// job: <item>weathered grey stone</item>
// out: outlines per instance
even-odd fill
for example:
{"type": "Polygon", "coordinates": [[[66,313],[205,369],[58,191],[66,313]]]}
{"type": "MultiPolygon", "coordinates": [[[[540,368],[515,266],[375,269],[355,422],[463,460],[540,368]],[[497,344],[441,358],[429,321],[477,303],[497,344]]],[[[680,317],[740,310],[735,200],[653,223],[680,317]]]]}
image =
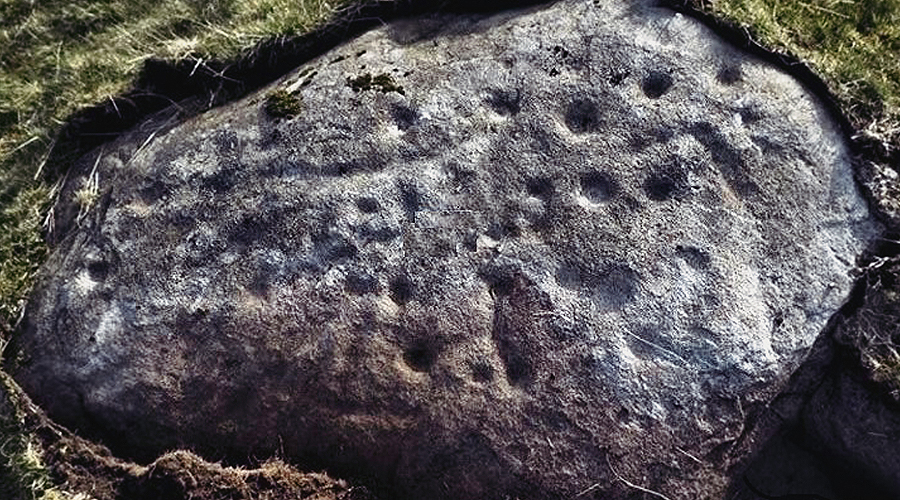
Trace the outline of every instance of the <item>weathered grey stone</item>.
{"type": "MultiPolygon", "coordinates": [[[[878,230],[853,182],[851,162],[841,134],[814,97],[782,72],[731,48],[693,20],[637,2],[572,1],[489,17],[439,16],[385,25],[318,58],[256,95],[154,135],[121,142],[99,153],[96,174],[104,194],[54,253],[30,302],[24,329],[17,339],[15,377],[53,416],[135,453],[186,444],[211,454],[262,455],[278,450],[294,460],[364,475],[401,498],[630,498],[639,486],[675,499],[717,498],[746,452],[754,414],[778,391],[849,292],[855,257],[878,230]]],[[[77,177],[57,209],[60,229],[70,226],[79,210],[71,200],[77,177]]]]}

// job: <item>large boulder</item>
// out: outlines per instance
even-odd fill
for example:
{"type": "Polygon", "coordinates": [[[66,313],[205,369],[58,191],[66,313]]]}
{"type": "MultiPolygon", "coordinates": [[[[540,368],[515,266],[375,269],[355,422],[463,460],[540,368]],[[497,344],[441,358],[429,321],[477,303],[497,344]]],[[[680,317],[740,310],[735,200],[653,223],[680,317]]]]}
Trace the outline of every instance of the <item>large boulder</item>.
{"type": "Polygon", "coordinates": [[[784,73],[727,45],[696,21],[641,1],[571,1],[490,16],[434,16],[386,25],[321,56],[254,95],[176,126],[146,127],[84,159],[83,177],[72,176],[56,210],[58,231],[69,231],[44,269],[13,347],[13,376],[56,418],[135,456],[185,445],[215,458],[281,454],[297,462],[363,476],[382,491],[404,499],[631,498],[643,488],[672,499],[715,499],[754,446],[753,419],[780,389],[850,292],[855,258],[879,230],[857,190],[844,137],[816,98],[784,73]]]}

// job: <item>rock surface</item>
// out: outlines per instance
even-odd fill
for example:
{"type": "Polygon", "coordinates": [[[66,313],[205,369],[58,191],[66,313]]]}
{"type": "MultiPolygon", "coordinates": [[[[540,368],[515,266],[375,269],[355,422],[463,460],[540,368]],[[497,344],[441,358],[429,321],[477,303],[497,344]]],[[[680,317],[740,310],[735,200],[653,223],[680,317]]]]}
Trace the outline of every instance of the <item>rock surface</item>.
{"type": "Polygon", "coordinates": [[[675,499],[717,498],[748,451],[754,413],[778,391],[851,289],[854,260],[879,229],[859,196],[844,139],[814,98],[787,75],[728,46],[691,19],[640,2],[572,1],[491,16],[436,16],[386,25],[323,55],[256,95],[184,123],[125,139],[85,159],[85,178],[73,178],[57,209],[57,228],[71,230],[45,267],[14,345],[13,375],[54,418],[140,456],[184,444],[209,454],[242,457],[280,452],[296,461],[368,477],[382,491],[407,499],[631,498],[639,486],[675,499]],[[81,183],[94,178],[102,194],[92,205],[81,183]]]}
{"type": "Polygon", "coordinates": [[[846,365],[840,369],[828,369],[819,378],[799,418],[805,444],[820,456],[827,458],[836,476],[850,479],[859,484],[850,498],[895,499],[900,491],[900,448],[896,445],[900,440],[900,379],[897,374],[900,349],[900,257],[876,259],[866,267],[861,283],[866,289],[859,296],[859,304],[852,316],[839,322],[832,333],[839,350],[838,361],[846,365]]]}
{"type": "Polygon", "coordinates": [[[866,498],[895,498],[900,489],[900,453],[896,445],[900,436],[900,413],[896,404],[888,404],[870,384],[853,372],[833,373],[824,379],[819,389],[815,392],[803,414],[803,424],[808,440],[819,453],[828,457],[840,466],[838,473],[854,479],[860,484],[877,491],[881,495],[867,494],[866,498]]]}

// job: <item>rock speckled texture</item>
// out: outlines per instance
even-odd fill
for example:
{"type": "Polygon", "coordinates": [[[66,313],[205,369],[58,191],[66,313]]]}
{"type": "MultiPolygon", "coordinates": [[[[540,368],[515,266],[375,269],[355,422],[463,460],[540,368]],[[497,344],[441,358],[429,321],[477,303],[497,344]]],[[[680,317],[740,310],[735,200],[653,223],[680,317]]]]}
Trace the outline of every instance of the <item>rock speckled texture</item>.
{"type": "Polygon", "coordinates": [[[259,456],[279,451],[296,461],[366,476],[383,490],[405,499],[632,498],[637,484],[675,499],[717,498],[752,445],[742,441],[752,432],[753,416],[781,387],[850,290],[855,258],[878,231],[853,181],[850,158],[840,133],[813,97],[788,76],[729,47],[693,20],[637,2],[565,1],[553,5],[490,16],[439,16],[390,24],[327,53],[254,96],[152,135],[137,135],[84,159],[87,172],[94,163],[103,194],[89,211],[79,211],[72,194],[82,180],[74,177],[57,208],[57,228],[70,231],[45,268],[15,345],[14,377],[57,419],[136,454],[186,445],[213,455],[259,456]]]}

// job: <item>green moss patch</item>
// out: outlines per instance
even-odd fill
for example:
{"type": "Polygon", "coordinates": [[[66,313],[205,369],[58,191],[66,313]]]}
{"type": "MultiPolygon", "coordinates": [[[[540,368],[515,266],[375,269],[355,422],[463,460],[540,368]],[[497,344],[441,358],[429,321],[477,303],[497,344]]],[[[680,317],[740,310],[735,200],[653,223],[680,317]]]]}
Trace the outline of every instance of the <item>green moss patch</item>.
{"type": "Polygon", "coordinates": [[[267,114],[274,118],[288,118],[298,115],[302,110],[302,101],[298,94],[288,92],[282,89],[278,89],[271,92],[267,95],[264,106],[267,114]]]}
{"type": "Polygon", "coordinates": [[[391,75],[384,73],[374,76],[370,73],[366,73],[356,77],[347,79],[347,85],[357,92],[371,90],[379,91],[383,93],[394,92],[405,95],[403,87],[397,84],[391,75]]]}

